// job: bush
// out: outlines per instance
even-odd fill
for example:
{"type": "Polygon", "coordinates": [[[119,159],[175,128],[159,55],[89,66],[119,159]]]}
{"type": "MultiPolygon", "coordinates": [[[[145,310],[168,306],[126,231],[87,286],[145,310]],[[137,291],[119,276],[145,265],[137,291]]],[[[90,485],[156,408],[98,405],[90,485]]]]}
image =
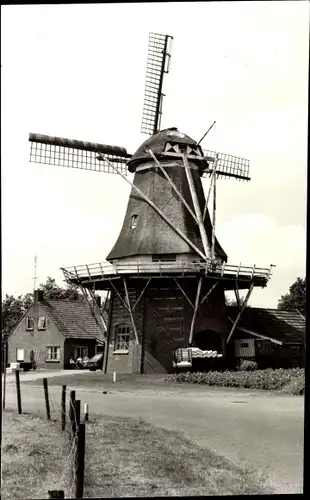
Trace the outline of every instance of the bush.
{"type": "Polygon", "coordinates": [[[163,380],[179,383],[194,383],[203,384],[211,386],[236,387],[269,390],[281,390],[287,387],[290,394],[299,394],[298,390],[302,387],[302,382],[304,385],[304,370],[300,368],[286,369],[273,369],[269,368],[265,370],[255,370],[251,371],[247,370],[237,371],[236,372],[227,370],[223,372],[213,371],[202,373],[198,372],[194,373],[189,372],[166,375],[163,380]]]}
{"type": "Polygon", "coordinates": [[[241,371],[253,371],[258,369],[258,365],[256,361],[248,360],[247,359],[243,359],[240,364],[239,369],[241,371]]]}

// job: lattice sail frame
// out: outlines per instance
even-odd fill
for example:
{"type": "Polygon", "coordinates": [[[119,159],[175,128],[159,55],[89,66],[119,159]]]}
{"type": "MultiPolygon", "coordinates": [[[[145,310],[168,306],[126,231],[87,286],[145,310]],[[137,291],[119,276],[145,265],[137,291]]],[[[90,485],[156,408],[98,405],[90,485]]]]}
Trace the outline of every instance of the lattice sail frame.
{"type": "Polygon", "coordinates": [[[204,171],[203,175],[212,175],[212,165],[215,161],[217,156],[218,160],[216,166],[216,172],[218,177],[233,177],[239,180],[244,180],[248,181],[251,180],[249,173],[250,165],[250,161],[247,159],[223,153],[218,153],[214,151],[208,150],[203,150],[204,155],[206,160],[210,163],[210,168],[204,171]]]}
{"type": "Polygon", "coordinates": [[[98,160],[98,153],[104,154],[111,163],[116,165],[121,172],[126,176],[127,172],[126,163],[131,156],[125,148],[69,139],[38,134],[29,133],[29,141],[31,142],[30,155],[30,162],[88,170],[106,173],[117,173],[107,161],[98,160]]]}
{"type": "Polygon", "coordinates": [[[162,102],[164,94],[162,94],[163,77],[164,73],[168,73],[170,68],[171,48],[172,36],[154,33],[150,33],[149,38],[148,53],[146,74],[145,92],[142,119],[141,132],[150,135],[155,133],[160,130],[160,126],[162,111],[162,102]]]}

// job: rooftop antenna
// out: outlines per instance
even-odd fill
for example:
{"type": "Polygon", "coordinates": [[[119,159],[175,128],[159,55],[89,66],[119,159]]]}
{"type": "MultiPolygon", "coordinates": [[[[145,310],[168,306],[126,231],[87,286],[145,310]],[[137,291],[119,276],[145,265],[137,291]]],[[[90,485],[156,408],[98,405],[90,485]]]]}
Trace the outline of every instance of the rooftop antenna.
{"type": "Polygon", "coordinates": [[[34,259],[34,278],[33,276],[34,284],[34,293],[36,289],[37,270],[37,257],[35,254],[34,259]]]}

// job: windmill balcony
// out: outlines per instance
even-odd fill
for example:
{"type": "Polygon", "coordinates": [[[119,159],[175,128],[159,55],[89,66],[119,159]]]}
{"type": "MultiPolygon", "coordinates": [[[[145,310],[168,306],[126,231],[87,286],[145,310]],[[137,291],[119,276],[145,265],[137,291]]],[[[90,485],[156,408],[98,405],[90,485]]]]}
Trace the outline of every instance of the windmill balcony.
{"type": "Polygon", "coordinates": [[[187,260],[172,262],[162,262],[138,261],[132,260],[124,262],[120,261],[112,264],[108,262],[81,265],[65,268],[61,268],[67,282],[87,286],[87,284],[108,280],[122,276],[147,278],[151,276],[157,277],[182,276],[186,277],[195,276],[203,274],[207,278],[221,279],[225,281],[233,281],[244,282],[246,288],[251,281],[257,286],[265,287],[271,276],[272,269],[272,265],[268,268],[260,268],[255,266],[231,265],[224,263],[191,262],[187,260]]]}

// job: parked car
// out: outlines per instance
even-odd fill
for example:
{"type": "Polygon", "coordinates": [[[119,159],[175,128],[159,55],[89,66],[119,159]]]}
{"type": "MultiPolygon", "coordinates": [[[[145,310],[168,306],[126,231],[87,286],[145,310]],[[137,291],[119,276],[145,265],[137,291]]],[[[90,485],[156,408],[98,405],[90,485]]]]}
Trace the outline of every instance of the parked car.
{"type": "Polygon", "coordinates": [[[88,363],[88,367],[90,371],[94,371],[98,369],[102,370],[103,364],[103,353],[99,353],[89,359],[88,363]]]}

